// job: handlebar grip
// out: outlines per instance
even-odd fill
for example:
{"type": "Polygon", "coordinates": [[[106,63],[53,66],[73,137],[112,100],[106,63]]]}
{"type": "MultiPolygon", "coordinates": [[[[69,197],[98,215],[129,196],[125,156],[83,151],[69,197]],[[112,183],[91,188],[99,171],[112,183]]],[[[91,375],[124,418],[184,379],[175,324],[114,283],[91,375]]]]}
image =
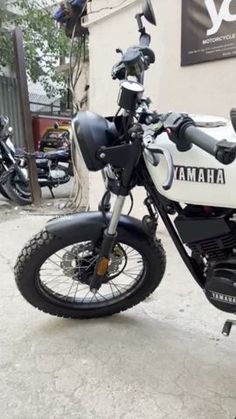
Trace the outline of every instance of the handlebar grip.
{"type": "Polygon", "coordinates": [[[208,153],[213,156],[221,163],[225,165],[231,164],[236,158],[236,142],[231,142],[224,140],[219,141],[205,133],[201,130],[196,127],[194,122],[187,114],[170,113],[162,117],[164,131],[165,129],[169,136],[169,137],[176,145],[179,151],[184,152],[190,150],[192,143],[208,153]]]}
{"type": "Polygon", "coordinates": [[[236,143],[225,140],[218,141],[214,138],[205,133],[193,125],[188,125],[190,126],[185,127],[182,133],[184,140],[190,143],[194,144],[200,148],[216,158],[219,162],[225,165],[231,164],[236,158],[236,143]]]}
{"type": "Polygon", "coordinates": [[[194,144],[208,153],[215,157],[216,156],[218,141],[194,126],[195,125],[191,125],[186,128],[183,134],[184,138],[184,139],[193,144],[194,144]]]}

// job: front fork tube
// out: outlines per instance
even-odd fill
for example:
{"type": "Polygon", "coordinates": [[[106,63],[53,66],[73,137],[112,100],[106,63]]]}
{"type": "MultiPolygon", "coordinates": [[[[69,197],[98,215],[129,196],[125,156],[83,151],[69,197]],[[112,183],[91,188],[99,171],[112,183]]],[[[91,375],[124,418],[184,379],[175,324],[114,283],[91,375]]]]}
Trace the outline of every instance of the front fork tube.
{"type": "Polygon", "coordinates": [[[120,196],[117,196],[111,218],[107,229],[104,231],[102,243],[98,260],[97,260],[93,276],[90,283],[90,288],[91,292],[96,293],[99,289],[101,287],[103,278],[106,274],[108,270],[110,258],[110,255],[113,249],[117,236],[117,228],[122,210],[125,202],[126,196],[120,196]]]}

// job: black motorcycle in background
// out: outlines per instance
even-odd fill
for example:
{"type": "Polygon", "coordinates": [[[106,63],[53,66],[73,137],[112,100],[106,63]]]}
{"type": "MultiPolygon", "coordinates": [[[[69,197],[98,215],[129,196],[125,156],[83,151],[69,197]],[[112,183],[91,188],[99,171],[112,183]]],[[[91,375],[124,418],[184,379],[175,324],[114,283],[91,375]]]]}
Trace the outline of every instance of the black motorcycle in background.
{"type": "MultiPolygon", "coordinates": [[[[12,140],[12,129],[9,125],[9,121],[8,117],[0,116],[0,193],[6,198],[20,205],[27,205],[31,204],[32,200],[29,186],[29,182],[27,166],[27,155],[22,149],[16,150],[12,140]]],[[[71,172],[71,153],[69,142],[61,148],[54,151],[45,152],[36,152],[36,161],[38,180],[40,187],[48,187],[54,198],[53,189],[61,185],[69,182],[73,172],[71,172]]]]}

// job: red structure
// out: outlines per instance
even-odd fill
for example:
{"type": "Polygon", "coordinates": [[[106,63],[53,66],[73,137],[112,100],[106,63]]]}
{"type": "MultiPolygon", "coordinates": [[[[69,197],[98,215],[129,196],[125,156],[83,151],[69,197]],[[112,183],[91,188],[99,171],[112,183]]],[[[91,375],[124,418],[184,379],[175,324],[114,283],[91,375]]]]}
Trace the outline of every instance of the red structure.
{"type": "Polygon", "coordinates": [[[66,117],[47,116],[43,115],[32,116],[33,134],[34,140],[35,150],[38,150],[38,146],[43,134],[48,127],[52,127],[56,122],[60,125],[66,125],[71,123],[71,118],[67,117],[66,117]]]}

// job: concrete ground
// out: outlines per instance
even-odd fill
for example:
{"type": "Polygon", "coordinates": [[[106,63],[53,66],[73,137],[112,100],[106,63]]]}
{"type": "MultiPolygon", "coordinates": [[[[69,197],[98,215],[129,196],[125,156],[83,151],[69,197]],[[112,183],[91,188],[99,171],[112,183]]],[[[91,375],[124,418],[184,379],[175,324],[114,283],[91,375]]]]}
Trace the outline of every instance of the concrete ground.
{"type": "MultiPolygon", "coordinates": [[[[236,419],[236,328],[229,339],[221,336],[221,329],[228,316],[218,311],[208,303],[200,289],[194,282],[182,262],[161,224],[158,233],[166,248],[168,257],[167,272],[158,290],[145,302],[122,314],[110,318],[86,321],[61,320],[39,312],[23,300],[15,286],[12,268],[18,253],[26,241],[43,227],[49,216],[36,215],[8,208],[8,204],[2,199],[0,207],[0,226],[1,294],[0,395],[1,419],[198,419],[236,419]]],[[[92,207],[96,207],[101,191],[101,182],[93,175],[91,185],[92,207]]],[[[142,192],[137,192],[134,214],[138,217],[142,215],[142,192]]]]}

